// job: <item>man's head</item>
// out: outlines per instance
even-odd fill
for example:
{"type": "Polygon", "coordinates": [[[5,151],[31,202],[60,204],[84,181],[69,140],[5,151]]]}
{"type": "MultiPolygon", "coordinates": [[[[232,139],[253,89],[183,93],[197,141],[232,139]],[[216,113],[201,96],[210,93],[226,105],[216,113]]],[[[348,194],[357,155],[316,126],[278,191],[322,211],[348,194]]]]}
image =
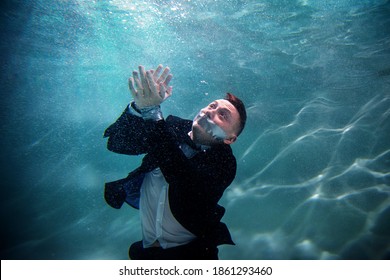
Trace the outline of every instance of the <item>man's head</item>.
{"type": "Polygon", "coordinates": [[[220,143],[233,144],[244,128],[246,121],[246,112],[245,107],[242,101],[231,93],[227,93],[224,99],[219,99],[212,102],[206,107],[202,109],[194,119],[192,130],[192,139],[196,144],[211,145],[220,143]]]}

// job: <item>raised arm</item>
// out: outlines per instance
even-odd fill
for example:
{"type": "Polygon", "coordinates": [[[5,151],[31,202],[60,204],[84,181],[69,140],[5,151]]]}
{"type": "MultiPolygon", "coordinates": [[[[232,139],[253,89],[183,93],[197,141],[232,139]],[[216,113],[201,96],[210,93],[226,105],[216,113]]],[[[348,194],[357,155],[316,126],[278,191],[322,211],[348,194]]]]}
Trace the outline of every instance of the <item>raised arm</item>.
{"type": "Polygon", "coordinates": [[[111,151],[118,153],[133,155],[147,153],[150,147],[149,138],[149,132],[154,126],[153,122],[163,119],[160,107],[160,104],[172,95],[172,86],[169,86],[172,76],[167,66],[162,72],[163,66],[159,65],[156,70],[148,70],[147,72],[143,66],[139,66],[139,73],[136,71],[133,72],[133,76],[129,78],[129,87],[134,100],[125,110],[115,123],[108,127],[104,133],[104,137],[109,137],[107,147],[111,151]]]}

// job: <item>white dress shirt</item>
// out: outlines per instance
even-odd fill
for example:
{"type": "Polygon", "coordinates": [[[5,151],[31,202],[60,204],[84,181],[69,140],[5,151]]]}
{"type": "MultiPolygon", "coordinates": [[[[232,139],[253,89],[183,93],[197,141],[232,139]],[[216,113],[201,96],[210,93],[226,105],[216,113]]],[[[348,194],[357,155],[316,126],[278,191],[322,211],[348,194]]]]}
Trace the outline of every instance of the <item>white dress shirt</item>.
{"type": "MultiPolygon", "coordinates": [[[[173,215],[170,209],[168,193],[169,193],[169,187],[159,167],[152,171],[147,173],[144,178],[141,188],[140,199],[140,215],[142,228],[143,242],[143,247],[146,248],[158,245],[165,249],[186,244],[193,240],[197,237],[181,225],[173,215]]],[[[158,120],[162,119],[162,115],[159,106],[149,107],[141,110],[137,109],[136,104],[128,105],[128,113],[142,117],[147,120],[158,120]]],[[[194,150],[188,145],[184,143],[180,147],[187,158],[193,157],[198,151],[194,150]]],[[[201,149],[207,149],[208,147],[202,145],[201,149]]]]}

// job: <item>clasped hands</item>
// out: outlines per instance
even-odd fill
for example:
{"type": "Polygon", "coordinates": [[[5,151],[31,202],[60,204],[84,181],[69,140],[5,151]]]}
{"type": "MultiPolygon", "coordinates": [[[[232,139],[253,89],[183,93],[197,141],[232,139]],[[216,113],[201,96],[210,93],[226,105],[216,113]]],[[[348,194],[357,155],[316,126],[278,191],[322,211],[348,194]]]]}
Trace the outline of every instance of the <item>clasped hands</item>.
{"type": "Polygon", "coordinates": [[[133,71],[133,76],[129,78],[129,87],[137,107],[141,109],[146,107],[155,106],[159,105],[172,95],[172,86],[168,86],[173,76],[169,74],[170,70],[168,66],[162,71],[163,67],[161,64],[154,70],[147,70],[146,72],[144,66],[140,65],[139,68],[139,74],[137,71],[133,71]]]}

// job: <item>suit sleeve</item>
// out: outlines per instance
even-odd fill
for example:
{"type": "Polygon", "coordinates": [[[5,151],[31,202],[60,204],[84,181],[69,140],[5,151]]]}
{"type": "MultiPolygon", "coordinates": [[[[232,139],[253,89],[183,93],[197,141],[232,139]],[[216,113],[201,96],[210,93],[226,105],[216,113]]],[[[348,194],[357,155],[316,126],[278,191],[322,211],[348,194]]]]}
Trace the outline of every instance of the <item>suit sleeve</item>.
{"type": "Polygon", "coordinates": [[[133,155],[137,155],[147,153],[149,148],[149,139],[148,135],[150,130],[153,126],[152,121],[146,121],[141,117],[132,114],[128,112],[128,108],[127,107],[120,117],[111,125],[106,129],[104,133],[104,137],[108,137],[107,147],[110,151],[121,154],[133,155]]]}

